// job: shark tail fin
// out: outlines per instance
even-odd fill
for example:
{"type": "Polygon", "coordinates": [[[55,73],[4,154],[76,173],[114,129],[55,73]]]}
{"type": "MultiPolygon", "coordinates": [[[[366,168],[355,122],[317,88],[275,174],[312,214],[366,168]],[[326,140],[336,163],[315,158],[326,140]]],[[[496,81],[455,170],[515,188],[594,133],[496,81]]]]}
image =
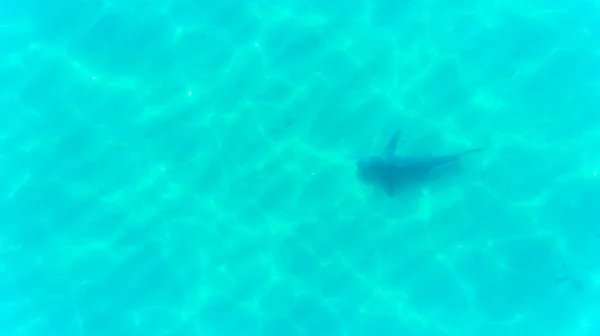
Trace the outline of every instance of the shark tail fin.
{"type": "Polygon", "coordinates": [[[473,153],[479,152],[484,150],[488,148],[486,147],[478,147],[473,149],[467,150],[458,154],[457,157],[459,157],[473,153]]]}

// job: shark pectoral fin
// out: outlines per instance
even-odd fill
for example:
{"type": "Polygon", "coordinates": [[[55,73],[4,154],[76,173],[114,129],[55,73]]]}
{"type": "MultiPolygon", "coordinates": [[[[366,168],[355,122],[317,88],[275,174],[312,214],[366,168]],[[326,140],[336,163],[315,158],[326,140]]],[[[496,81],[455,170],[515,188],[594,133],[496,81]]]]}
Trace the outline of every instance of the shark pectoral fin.
{"type": "Polygon", "coordinates": [[[387,156],[393,156],[396,150],[397,143],[401,134],[401,132],[396,130],[386,145],[384,154],[387,156]]]}
{"type": "Polygon", "coordinates": [[[393,197],[395,194],[395,182],[393,179],[389,178],[385,180],[383,184],[383,187],[386,193],[389,197],[393,197]]]}

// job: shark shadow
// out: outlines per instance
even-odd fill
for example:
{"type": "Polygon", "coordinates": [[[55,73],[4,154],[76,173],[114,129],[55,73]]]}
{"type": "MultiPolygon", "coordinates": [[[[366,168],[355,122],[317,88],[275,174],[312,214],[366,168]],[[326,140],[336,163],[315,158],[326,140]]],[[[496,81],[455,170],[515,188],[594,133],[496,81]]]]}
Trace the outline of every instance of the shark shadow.
{"type": "Polygon", "coordinates": [[[399,188],[413,186],[430,179],[431,171],[441,166],[454,161],[465,155],[483,150],[485,147],[476,148],[452,155],[436,156],[431,155],[417,156],[408,156],[404,157],[395,155],[398,140],[400,135],[400,131],[396,131],[392,136],[381,155],[364,157],[359,159],[356,164],[358,177],[364,183],[374,185],[382,188],[388,196],[393,197],[399,188]]]}

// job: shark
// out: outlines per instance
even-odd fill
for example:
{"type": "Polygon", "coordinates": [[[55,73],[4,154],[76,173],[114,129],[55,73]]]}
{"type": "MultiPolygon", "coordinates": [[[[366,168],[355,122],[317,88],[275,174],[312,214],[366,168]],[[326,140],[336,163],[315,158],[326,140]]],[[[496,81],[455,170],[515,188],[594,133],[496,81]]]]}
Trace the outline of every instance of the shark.
{"type": "Polygon", "coordinates": [[[358,178],[364,182],[377,185],[383,188],[389,197],[393,197],[398,187],[427,177],[433,169],[457,160],[465,155],[481,151],[486,147],[482,147],[466,150],[456,154],[437,156],[432,155],[414,156],[396,156],[396,148],[401,132],[397,131],[393,133],[382,154],[359,158],[356,163],[356,167],[358,178]]]}

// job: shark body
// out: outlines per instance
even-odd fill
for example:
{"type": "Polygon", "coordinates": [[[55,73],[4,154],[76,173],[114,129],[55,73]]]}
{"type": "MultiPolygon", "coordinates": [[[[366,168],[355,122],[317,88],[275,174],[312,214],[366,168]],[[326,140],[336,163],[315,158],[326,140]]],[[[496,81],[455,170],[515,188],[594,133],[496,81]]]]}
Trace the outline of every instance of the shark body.
{"type": "Polygon", "coordinates": [[[394,196],[397,186],[424,178],[430,173],[433,169],[456,160],[465,155],[483,150],[483,147],[467,150],[456,154],[439,156],[428,155],[420,156],[410,156],[404,157],[395,155],[397,143],[400,135],[398,131],[394,133],[386,146],[382,155],[372,156],[361,158],[357,161],[357,173],[360,179],[365,182],[375,184],[381,186],[389,196],[394,196]]]}

